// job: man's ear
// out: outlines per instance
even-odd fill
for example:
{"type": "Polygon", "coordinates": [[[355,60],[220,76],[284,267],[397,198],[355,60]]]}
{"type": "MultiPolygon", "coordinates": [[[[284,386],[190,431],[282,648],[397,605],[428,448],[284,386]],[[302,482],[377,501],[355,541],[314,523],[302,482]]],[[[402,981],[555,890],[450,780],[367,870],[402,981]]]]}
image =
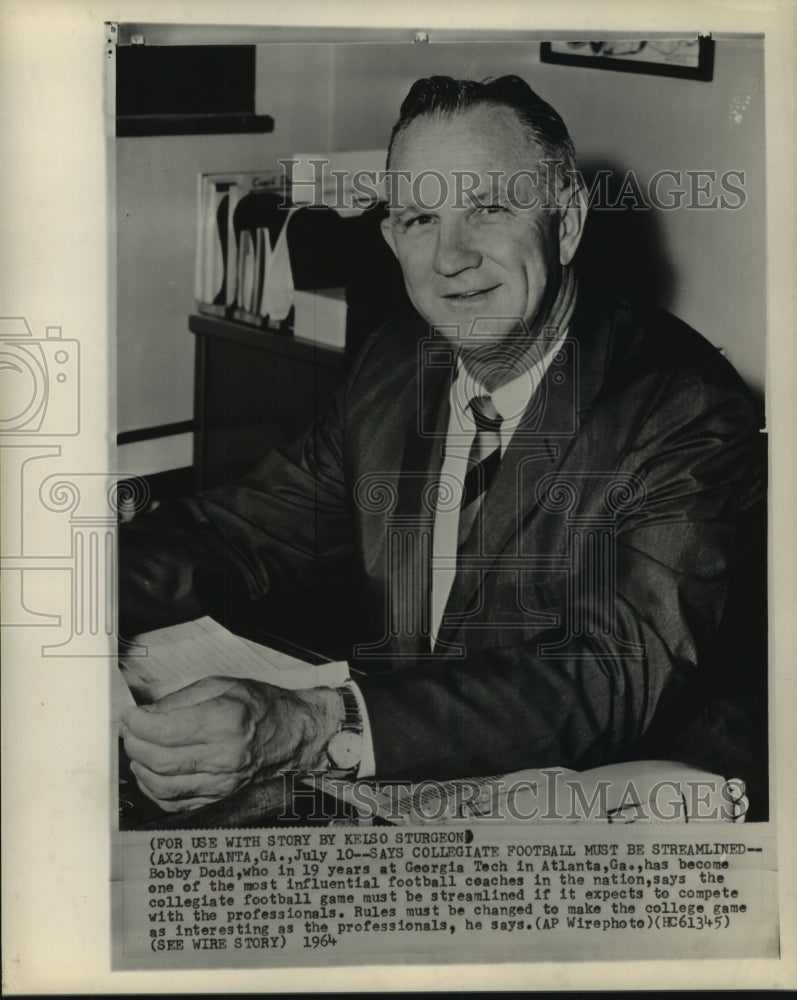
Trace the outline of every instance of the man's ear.
{"type": "Polygon", "coordinates": [[[566,202],[560,210],[559,228],[560,264],[564,266],[568,265],[572,262],[581,240],[586,219],[586,201],[582,186],[574,183],[568,191],[563,192],[566,202]]]}
{"type": "Polygon", "coordinates": [[[389,218],[384,218],[380,224],[381,231],[384,238],[394,255],[397,255],[394,232],[389,218]]]}

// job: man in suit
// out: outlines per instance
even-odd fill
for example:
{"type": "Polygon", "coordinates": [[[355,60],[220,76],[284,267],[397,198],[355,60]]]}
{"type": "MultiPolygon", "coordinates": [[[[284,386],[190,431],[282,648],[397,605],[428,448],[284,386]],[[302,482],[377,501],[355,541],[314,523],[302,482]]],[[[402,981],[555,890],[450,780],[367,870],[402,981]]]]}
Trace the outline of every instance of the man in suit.
{"type": "Polygon", "coordinates": [[[559,115],[515,76],[484,84],[433,77],[413,85],[391,137],[388,162],[394,181],[384,235],[400,264],[416,317],[389,322],[368,341],[328,413],[298,443],[273,453],[239,483],[157,511],[121,528],[122,633],[128,634],[199,616],[219,606],[290,596],[307,579],[352,575],[359,595],[353,681],[344,688],[289,692],[254,681],[209,678],[124,716],[125,745],[141,788],[167,811],[213,803],[266,773],[324,767],[353,776],[413,778],[485,774],[551,765],[581,768],[669,753],[682,732],[699,723],[715,684],[732,689],[735,668],[722,644],[737,582],[745,576],[744,544],[764,491],[757,412],[738,376],[711,345],[672,316],[598,301],[580,291],[572,268],[586,216],[569,135],[559,115]]]}

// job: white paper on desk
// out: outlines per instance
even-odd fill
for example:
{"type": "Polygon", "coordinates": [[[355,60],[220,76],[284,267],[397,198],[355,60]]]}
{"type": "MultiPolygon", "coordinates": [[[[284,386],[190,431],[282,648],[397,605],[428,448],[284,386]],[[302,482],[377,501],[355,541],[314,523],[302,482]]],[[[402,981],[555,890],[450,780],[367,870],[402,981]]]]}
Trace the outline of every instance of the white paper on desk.
{"type": "Polygon", "coordinates": [[[348,665],[343,662],[314,665],[289,655],[238,637],[207,616],[191,622],[154,631],[137,637],[137,643],[147,648],[146,656],[120,657],[120,671],[138,703],[151,702],[205,677],[216,676],[248,678],[295,690],[319,686],[338,686],[348,678],[348,665]]]}

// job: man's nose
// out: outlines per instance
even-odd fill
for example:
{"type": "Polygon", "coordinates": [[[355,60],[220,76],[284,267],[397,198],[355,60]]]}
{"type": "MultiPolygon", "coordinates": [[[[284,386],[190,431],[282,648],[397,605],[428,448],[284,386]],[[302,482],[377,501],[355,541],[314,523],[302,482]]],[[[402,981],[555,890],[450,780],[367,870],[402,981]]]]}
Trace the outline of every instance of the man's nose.
{"type": "Polygon", "coordinates": [[[433,263],[433,267],[436,273],[449,277],[457,274],[464,270],[478,267],[482,259],[481,253],[472,245],[472,234],[467,233],[467,221],[463,218],[443,218],[437,229],[437,243],[433,263]]]}

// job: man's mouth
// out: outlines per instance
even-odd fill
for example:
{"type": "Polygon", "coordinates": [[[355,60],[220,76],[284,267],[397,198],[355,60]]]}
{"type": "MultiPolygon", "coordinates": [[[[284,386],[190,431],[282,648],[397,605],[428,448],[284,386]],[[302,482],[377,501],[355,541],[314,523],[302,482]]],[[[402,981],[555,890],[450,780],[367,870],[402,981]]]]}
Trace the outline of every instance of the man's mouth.
{"type": "Polygon", "coordinates": [[[499,287],[497,283],[496,285],[480,289],[445,294],[442,297],[450,301],[465,301],[485,295],[499,287]]]}

